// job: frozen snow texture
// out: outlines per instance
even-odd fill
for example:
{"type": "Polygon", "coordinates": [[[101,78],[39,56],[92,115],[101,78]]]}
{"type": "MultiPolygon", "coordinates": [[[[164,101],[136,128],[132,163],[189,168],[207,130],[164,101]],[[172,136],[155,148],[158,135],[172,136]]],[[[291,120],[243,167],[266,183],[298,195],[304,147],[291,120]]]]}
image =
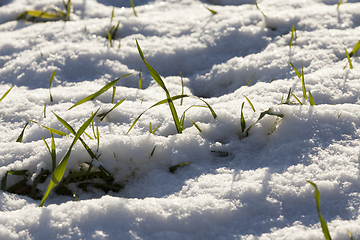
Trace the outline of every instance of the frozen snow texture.
{"type": "MultiPolygon", "coordinates": [[[[51,158],[41,137],[50,143],[51,139],[47,130],[31,122],[26,129],[22,143],[15,142],[29,118],[51,128],[68,132],[50,111],[55,112],[76,129],[99,107],[102,114],[112,108],[111,89],[94,100],[68,110],[74,103],[95,92],[112,80],[131,72],[131,76],[120,79],[116,85],[115,103],[125,98],[124,102],[99,123],[100,140],[99,161],[125,188],[121,192],[105,194],[98,190],[84,192],[71,185],[80,201],[52,193],[42,209],[38,200],[1,191],[0,239],[248,239],[323,239],[312,187],[306,180],[316,183],[321,193],[321,212],[327,222],[333,239],[349,239],[346,229],[352,232],[354,239],[360,239],[359,199],[360,123],[360,68],[357,54],[351,59],[355,69],[343,68],[347,62],[344,47],[349,51],[360,39],[360,4],[354,0],[345,1],[337,10],[337,0],[276,1],[258,1],[259,8],[266,14],[266,19],[251,1],[229,0],[174,0],[164,1],[134,0],[138,17],[134,16],[129,1],[93,0],[87,1],[73,0],[72,22],[55,21],[34,23],[15,20],[19,13],[31,9],[39,9],[50,4],[62,7],[62,1],[7,0],[0,3],[0,96],[15,84],[7,97],[0,102],[0,178],[9,170],[29,170],[29,185],[42,168],[51,170],[51,158]],[[126,133],[137,116],[149,107],[166,97],[165,93],[151,78],[136,49],[135,37],[139,42],[147,61],[159,72],[172,96],[181,94],[180,70],[184,77],[185,93],[203,97],[214,109],[218,116],[215,121],[207,108],[193,108],[187,112],[184,134],[177,134],[167,105],[157,106],[144,114],[127,136],[126,133]],[[284,114],[283,118],[267,115],[251,129],[247,138],[241,134],[240,109],[243,102],[245,120],[248,127],[257,120],[261,112],[271,108],[271,113],[284,114]],[[292,62],[298,70],[303,63],[306,88],[314,97],[317,106],[311,106],[302,96],[301,81],[287,62],[292,62]],[[112,26],[120,22],[113,49],[109,47],[106,31],[110,26],[111,6],[116,6],[112,26]],[[289,88],[305,105],[277,105],[288,96],[289,88]],[[51,89],[54,101],[50,102],[48,86],[51,73],[57,70],[51,89]],[[171,174],[168,167],[185,162],[192,163],[171,174]],[[291,26],[295,24],[297,38],[290,49],[291,26]],[[161,125],[154,135],[149,133],[149,122],[154,126],[161,125]],[[142,66],[142,89],[138,89],[138,75],[142,66]],[[194,120],[203,132],[198,131],[188,119],[194,120]],[[244,96],[250,99],[256,110],[250,108],[244,96]],[[205,7],[215,10],[217,14],[213,15],[205,7]],[[44,119],[44,103],[48,108],[44,119]],[[254,73],[254,77],[249,85],[245,86],[254,73]]],[[[73,149],[65,174],[78,169],[82,162],[92,160],[79,142],[73,149]]],[[[66,152],[72,140],[69,136],[55,137],[58,162],[66,152]]],[[[176,100],[177,113],[182,113],[187,107],[203,102],[187,97],[182,107],[176,100]]],[[[19,181],[19,177],[9,176],[7,187],[19,181]]],[[[86,138],[88,145],[95,151],[97,141],[86,138]]],[[[46,189],[49,179],[38,187],[43,193],[46,189]]]]}

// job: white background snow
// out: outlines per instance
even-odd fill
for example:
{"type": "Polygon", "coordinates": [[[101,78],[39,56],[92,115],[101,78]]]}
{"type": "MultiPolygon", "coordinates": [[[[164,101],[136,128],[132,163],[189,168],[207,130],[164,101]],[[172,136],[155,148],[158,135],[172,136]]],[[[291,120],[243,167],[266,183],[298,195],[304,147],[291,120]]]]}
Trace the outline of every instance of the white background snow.
{"type": "MultiPolygon", "coordinates": [[[[52,193],[42,208],[38,207],[40,201],[7,192],[0,191],[0,239],[7,239],[303,239],[324,239],[317,213],[313,187],[306,180],[316,183],[321,195],[321,211],[333,239],[349,239],[348,229],[355,239],[360,239],[360,180],[359,176],[360,126],[360,61],[356,54],[352,57],[353,69],[343,69],[347,62],[344,47],[350,52],[360,38],[360,4],[355,0],[346,1],[337,9],[338,0],[259,0],[258,4],[266,19],[251,0],[134,0],[138,17],[134,16],[129,0],[74,0],[71,21],[52,21],[35,23],[15,20],[25,10],[40,9],[51,4],[63,8],[61,0],[1,0],[0,5],[0,95],[15,86],[0,104],[0,178],[9,170],[29,170],[29,186],[42,168],[51,170],[51,157],[41,137],[50,143],[50,132],[33,122],[25,129],[23,143],[15,142],[29,118],[45,126],[68,132],[50,111],[57,113],[77,130],[99,107],[102,114],[112,108],[111,89],[94,100],[68,110],[74,103],[95,92],[111,81],[125,74],[132,73],[129,77],[120,79],[116,85],[115,103],[125,98],[124,102],[99,123],[100,140],[99,163],[113,174],[117,182],[126,186],[122,191],[105,194],[99,190],[86,192],[73,188],[80,200],[52,193]],[[187,111],[184,134],[177,134],[168,105],[157,106],[145,113],[127,136],[126,133],[137,116],[150,106],[167,97],[151,77],[140,57],[135,42],[136,37],[147,60],[162,77],[172,96],[181,94],[180,70],[184,76],[185,93],[204,98],[213,108],[218,116],[215,120],[207,108],[194,108],[187,111]],[[247,138],[241,135],[240,109],[243,102],[247,127],[257,120],[261,112],[271,108],[271,112],[284,115],[283,119],[273,116],[265,116],[250,130],[247,138]],[[306,88],[312,93],[317,106],[312,106],[303,98],[301,81],[288,62],[292,62],[298,70],[303,63],[306,88]],[[112,25],[121,22],[112,48],[106,38],[113,6],[115,10],[112,25]],[[305,104],[278,105],[286,97],[291,86],[293,92],[305,104]],[[171,174],[168,167],[184,162],[192,162],[171,174]],[[51,90],[54,101],[49,100],[49,79],[55,69],[56,74],[51,90]],[[295,43],[290,49],[291,28],[294,23],[297,35],[295,43]],[[149,134],[149,122],[155,126],[162,124],[154,134],[149,134]],[[142,66],[142,89],[138,89],[138,75],[142,66]],[[202,130],[201,134],[188,119],[193,119],[202,130]],[[252,110],[244,96],[250,99],[256,110],[252,110]],[[227,152],[229,156],[222,156],[211,151],[227,152]],[[245,85],[256,71],[249,87],[245,85]],[[215,16],[205,6],[218,12],[215,16]],[[48,106],[44,119],[44,103],[48,106]],[[155,145],[154,155],[148,158],[155,145]]],[[[79,168],[80,163],[92,160],[79,141],[72,151],[65,175],[79,168]]],[[[61,159],[71,144],[73,138],[55,136],[57,159],[61,159]]],[[[179,114],[193,104],[203,104],[197,99],[185,98],[182,107],[178,99],[175,103],[179,114]]],[[[89,146],[95,151],[97,141],[84,137],[89,146]]],[[[11,175],[7,187],[22,179],[11,175]]],[[[37,186],[43,193],[49,180],[37,186]]]]}

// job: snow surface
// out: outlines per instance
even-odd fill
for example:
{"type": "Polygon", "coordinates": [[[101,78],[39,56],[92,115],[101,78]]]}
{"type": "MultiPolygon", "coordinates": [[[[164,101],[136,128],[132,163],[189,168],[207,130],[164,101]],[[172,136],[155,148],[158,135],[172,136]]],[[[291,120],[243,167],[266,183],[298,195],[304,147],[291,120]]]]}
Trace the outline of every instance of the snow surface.
{"type": "MultiPolygon", "coordinates": [[[[51,193],[44,207],[38,208],[40,200],[1,191],[0,239],[298,239],[324,239],[316,209],[314,189],[306,180],[316,183],[321,194],[321,211],[333,239],[349,239],[348,229],[355,239],[360,239],[360,164],[360,60],[356,55],[351,59],[355,69],[343,68],[347,62],[344,46],[349,52],[360,39],[360,3],[355,0],[347,0],[337,9],[338,0],[258,0],[258,7],[267,15],[266,19],[250,0],[134,0],[138,17],[134,16],[129,0],[74,0],[71,21],[27,22],[15,20],[19,13],[53,4],[62,8],[61,0],[2,0],[0,6],[0,96],[15,85],[6,98],[0,102],[0,178],[9,170],[29,170],[29,186],[42,168],[51,170],[51,157],[41,137],[50,143],[50,132],[33,122],[26,129],[22,143],[15,142],[29,118],[45,126],[68,132],[50,111],[55,112],[77,130],[99,106],[101,114],[112,108],[111,89],[94,100],[67,111],[74,103],[95,92],[111,81],[129,72],[133,75],[118,80],[114,102],[127,99],[99,124],[100,136],[99,163],[113,174],[117,182],[126,186],[122,191],[105,194],[99,190],[86,193],[74,187],[79,200],[51,193]],[[139,43],[148,62],[159,72],[172,95],[181,94],[180,70],[184,77],[185,93],[203,97],[213,108],[218,116],[215,121],[207,108],[193,108],[187,112],[184,134],[177,134],[169,109],[163,104],[145,113],[127,136],[126,133],[136,117],[149,107],[166,97],[165,93],[152,79],[137,51],[135,37],[139,43]],[[284,119],[267,115],[251,128],[247,139],[241,134],[240,111],[243,102],[245,119],[248,127],[257,120],[261,112],[271,108],[271,112],[284,115],[284,119]],[[317,106],[311,106],[302,96],[301,82],[288,62],[292,62],[298,70],[303,63],[306,87],[313,95],[317,106]],[[112,49],[106,37],[113,5],[116,9],[112,25],[121,22],[112,49]],[[279,105],[282,98],[286,99],[289,88],[305,105],[279,105]],[[53,70],[57,71],[51,90],[54,101],[49,100],[49,80],[53,70]],[[297,38],[294,45],[289,49],[292,24],[296,27],[297,38]],[[171,174],[168,167],[184,162],[192,162],[171,174]],[[155,134],[149,134],[149,122],[155,126],[162,124],[155,134]],[[142,65],[142,89],[138,89],[138,74],[142,65]],[[190,122],[190,117],[202,130],[201,134],[190,122]],[[257,111],[251,109],[244,95],[250,99],[257,111]],[[204,6],[219,12],[213,16],[204,6]],[[249,87],[245,85],[256,71],[249,87]],[[211,151],[228,152],[226,156],[211,151]],[[44,103],[48,108],[44,119],[44,103]],[[154,156],[149,157],[155,145],[154,156]]],[[[77,143],[73,150],[65,173],[79,169],[80,163],[92,160],[81,144],[77,143]]],[[[71,144],[72,138],[55,136],[57,160],[61,159],[71,144]]],[[[179,114],[192,104],[203,104],[198,99],[185,98],[183,106],[175,102],[179,114]]],[[[21,177],[10,176],[6,187],[20,181],[21,177]]],[[[95,151],[97,142],[86,137],[86,142],[95,151]]],[[[43,193],[49,180],[37,186],[43,193]]]]}

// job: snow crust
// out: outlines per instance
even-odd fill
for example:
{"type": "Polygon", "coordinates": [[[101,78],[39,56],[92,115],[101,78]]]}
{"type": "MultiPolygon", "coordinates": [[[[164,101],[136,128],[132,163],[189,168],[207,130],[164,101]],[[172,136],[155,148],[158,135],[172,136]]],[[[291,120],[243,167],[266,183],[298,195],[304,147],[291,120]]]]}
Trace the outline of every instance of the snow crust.
{"type": "MultiPolygon", "coordinates": [[[[38,208],[40,201],[0,190],[0,239],[7,239],[269,239],[323,239],[314,196],[314,189],[306,180],[315,182],[321,194],[321,212],[328,225],[332,239],[349,239],[347,229],[355,239],[360,239],[360,181],[359,176],[360,146],[360,61],[356,54],[352,57],[353,69],[343,68],[347,63],[344,47],[350,52],[360,38],[360,4],[354,0],[345,1],[337,10],[338,0],[257,1],[262,14],[250,0],[172,0],[164,1],[134,0],[138,17],[134,15],[129,1],[93,0],[74,0],[71,21],[25,22],[16,20],[19,13],[53,4],[62,8],[62,1],[7,0],[0,3],[0,96],[15,85],[7,97],[0,102],[0,178],[9,170],[26,170],[30,173],[29,186],[42,169],[51,169],[51,157],[41,137],[50,143],[51,137],[49,131],[34,123],[27,125],[22,143],[15,142],[29,118],[48,127],[68,132],[52,113],[57,113],[76,130],[100,107],[101,114],[113,108],[111,89],[94,100],[68,110],[74,104],[120,76],[131,73],[116,84],[115,103],[125,98],[124,102],[99,123],[101,157],[98,162],[112,174],[117,182],[126,186],[122,191],[105,194],[99,190],[86,192],[73,188],[80,200],[51,193],[44,207],[38,208]],[[162,77],[172,96],[181,94],[180,70],[183,76],[185,93],[204,98],[213,108],[218,116],[215,120],[207,108],[193,108],[187,112],[184,134],[177,134],[169,108],[163,104],[146,112],[131,131],[126,134],[136,117],[149,107],[167,96],[151,77],[140,57],[135,42],[136,37],[147,60],[162,77]],[[254,125],[247,138],[241,132],[240,111],[243,101],[245,121],[248,127],[259,118],[260,113],[270,108],[272,113],[283,114],[283,118],[267,115],[254,125]],[[316,104],[312,106],[303,98],[302,83],[288,62],[293,63],[298,70],[303,63],[306,89],[311,91],[316,104]],[[115,10],[113,25],[121,21],[112,49],[106,38],[113,6],[115,10]],[[290,88],[303,104],[278,104],[286,99],[290,88]],[[289,49],[292,24],[296,27],[297,38],[289,49]],[[54,101],[49,99],[49,78],[57,70],[51,90],[54,101]],[[186,162],[192,162],[171,174],[169,167],[186,162]],[[162,124],[154,134],[149,134],[149,122],[155,126],[162,124]],[[138,78],[142,66],[142,89],[138,89],[138,78]],[[252,101],[256,111],[252,110],[244,96],[252,101]],[[188,119],[193,119],[202,131],[198,131],[188,119]],[[204,7],[217,11],[214,15],[204,7]],[[48,108],[44,119],[44,103],[48,108]],[[246,85],[255,72],[253,80],[246,85]]],[[[72,151],[65,175],[79,168],[82,162],[91,160],[83,146],[78,142],[72,151]]],[[[72,141],[71,137],[54,136],[58,161],[64,156],[72,141]]],[[[190,106],[203,103],[197,99],[185,98],[182,106],[175,102],[179,114],[190,106]]],[[[7,187],[19,181],[20,177],[10,176],[7,182],[7,187]]],[[[84,138],[91,148],[96,150],[96,141],[84,138]]],[[[49,180],[37,186],[43,193],[49,180]]]]}

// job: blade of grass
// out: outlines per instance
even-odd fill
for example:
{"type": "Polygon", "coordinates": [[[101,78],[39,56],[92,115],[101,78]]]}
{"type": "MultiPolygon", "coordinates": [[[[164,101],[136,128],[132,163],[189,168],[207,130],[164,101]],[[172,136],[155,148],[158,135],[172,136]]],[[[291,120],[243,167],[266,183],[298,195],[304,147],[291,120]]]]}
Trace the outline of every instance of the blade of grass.
{"type": "Polygon", "coordinates": [[[302,84],[303,96],[306,101],[307,99],[305,84],[304,77],[303,66],[302,62],[300,62],[301,64],[301,70],[302,84]]]}
{"type": "Polygon", "coordinates": [[[202,131],[198,125],[193,121],[190,119],[191,123],[196,127],[199,132],[203,132],[202,131]]]}
{"type": "Polygon", "coordinates": [[[149,126],[149,130],[151,134],[154,134],[158,128],[159,128],[161,124],[160,124],[154,129],[152,129],[152,123],[150,122],[149,126]]]}
{"type": "Polygon", "coordinates": [[[262,12],[258,6],[257,2],[255,1],[254,3],[256,7],[262,14],[266,19],[266,15],[262,12]]]}
{"type": "Polygon", "coordinates": [[[185,163],[181,163],[174,166],[170,167],[169,168],[170,173],[174,174],[177,169],[185,166],[190,164],[192,162],[183,162],[185,163]]]}
{"type": "Polygon", "coordinates": [[[252,80],[254,76],[256,73],[256,71],[251,77],[249,81],[247,82],[246,86],[248,86],[252,80]]]}
{"type": "Polygon", "coordinates": [[[107,112],[106,113],[98,114],[97,117],[99,117],[99,118],[102,122],[106,116],[117,107],[123,102],[126,100],[124,99],[121,100],[112,108],[107,112]]]}
{"type": "Polygon", "coordinates": [[[46,101],[44,104],[44,118],[46,118],[46,101]]]}
{"type": "Polygon", "coordinates": [[[253,105],[249,99],[244,95],[244,96],[248,102],[254,112],[255,112],[255,109],[253,105]]]}
{"type": "Polygon", "coordinates": [[[337,6],[337,8],[338,10],[340,6],[343,2],[343,0],[340,0],[337,6]]]}
{"type": "Polygon", "coordinates": [[[64,136],[68,135],[67,133],[63,132],[62,131],[47,127],[38,123],[39,122],[34,121],[29,119],[29,121],[30,121],[37,124],[42,127],[54,133],[55,134],[59,135],[60,136],[64,136]]]}
{"type": "Polygon", "coordinates": [[[301,74],[300,73],[296,68],[290,61],[289,64],[292,68],[293,67],[294,70],[298,77],[301,78],[301,74]]]}
{"type": "Polygon", "coordinates": [[[291,33],[291,37],[289,47],[291,48],[293,41],[296,40],[297,36],[296,35],[295,23],[294,25],[293,23],[291,33]]]}
{"type": "Polygon", "coordinates": [[[114,104],[114,100],[116,91],[116,87],[114,85],[113,87],[112,100],[112,104],[114,104]]]}
{"type": "Polygon", "coordinates": [[[243,102],[241,108],[241,117],[240,121],[241,123],[242,133],[244,133],[246,128],[246,124],[243,112],[243,109],[245,102],[243,102]]]}
{"type": "Polygon", "coordinates": [[[351,232],[348,230],[347,231],[349,235],[350,239],[350,240],[354,240],[353,239],[351,232]]]}
{"type": "MultiPolygon", "coordinates": [[[[353,66],[351,61],[350,56],[347,51],[346,48],[344,48],[345,50],[346,55],[349,63],[350,69],[353,69],[353,66]]],[[[344,70],[346,67],[345,65],[344,70]]]]}
{"type": "Polygon", "coordinates": [[[214,15],[217,14],[217,11],[215,11],[207,7],[204,7],[214,15]]]}
{"type": "Polygon", "coordinates": [[[181,128],[178,116],[174,105],[170,96],[170,94],[163,81],[160,76],[152,66],[148,63],[146,61],[142,51],[138,43],[137,39],[136,38],[136,42],[138,50],[138,51],[143,61],[146,65],[148,70],[153,78],[158,84],[165,92],[167,97],[167,99],[171,113],[172,114],[175,125],[176,128],[178,133],[181,133],[181,128]]]}
{"type": "Polygon", "coordinates": [[[135,6],[133,2],[133,0],[130,0],[131,5],[133,10],[134,16],[137,17],[137,14],[135,10],[135,6]]]}
{"type": "Polygon", "coordinates": [[[357,51],[360,49],[360,41],[358,41],[358,42],[354,47],[352,51],[350,52],[349,56],[352,57],[355,53],[357,51]]]}
{"type": "Polygon", "coordinates": [[[156,147],[155,145],[149,157],[150,159],[152,157],[156,148],[156,147]]]}
{"type": "Polygon", "coordinates": [[[15,85],[13,85],[10,89],[6,91],[0,99],[0,102],[5,98],[15,85]]]}
{"type": "Polygon", "coordinates": [[[112,42],[111,34],[109,30],[107,30],[107,34],[109,42],[110,47],[113,47],[112,42]]]}
{"type": "Polygon", "coordinates": [[[310,105],[313,106],[315,106],[315,102],[311,93],[310,90],[308,92],[310,105]]]}
{"type": "Polygon", "coordinates": [[[43,206],[50,192],[61,180],[65,172],[68,160],[69,160],[72,148],[88,126],[99,110],[99,108],[79,129],[76,133],[73,141],[68,150],[56,168],[46,191],[40,203],[39,207],[43,206]]]}
{"type": "Polygon", "coordinates": [[[320,194],[317,187],[313,182],[309,181],[306,182],[310,183],[315,189],[315,193],[314,193],[316,201],[318,215],[320,220],[321,225],[324,236],[326,240],[331,240],[331,238],[326,222],[323,218],[320,211],[320,194]]]}
{"type": "Polygon", "coordinates": [[[22,142],[25,129],[28,125],[29,124],[29,120],[25,125],[21,133],[17,139],[16,142],[20,142],[21,143],[22,142]]]}
{"type": "Polygon", "coordinates": [[[251,126],[246,129],[244,133],[248,133],[251,128],[260,120],[266,115],[271,115],[276,116],[282,118],[285,116],[282,114],[278,114],[272,113],[270,112],[271,108],[270,107],[267,111],[261,112],[259,117],[251,126]]]}
{"type": "Polygon", "coordinates": [[[117,81],[124,77],[126,77],[132,74],[133,73],[129,73],[129,74],[124,75],[118,78],[107,84],[102,88],[98,91],[79,101],[72,106],[67,110],[69,110],[88,101],[90,101],[94,99],[102,94],[112,87],[117,83],[117,81]]]}
{"type": "Polygon", "coordinates": [[[54,70],[50,78],[49,85],[50,100],[52,103],[53,99],[51,92],[51,86],[56,73],[56,69],[55,72],[54,70]]]}
{"type": "Polygon", "coordinates": [[[294,95],[296,94],[293,94],[290,90],[290,93],[296,100],[300,105],[303,105],[299,99],[294,95]]]}

